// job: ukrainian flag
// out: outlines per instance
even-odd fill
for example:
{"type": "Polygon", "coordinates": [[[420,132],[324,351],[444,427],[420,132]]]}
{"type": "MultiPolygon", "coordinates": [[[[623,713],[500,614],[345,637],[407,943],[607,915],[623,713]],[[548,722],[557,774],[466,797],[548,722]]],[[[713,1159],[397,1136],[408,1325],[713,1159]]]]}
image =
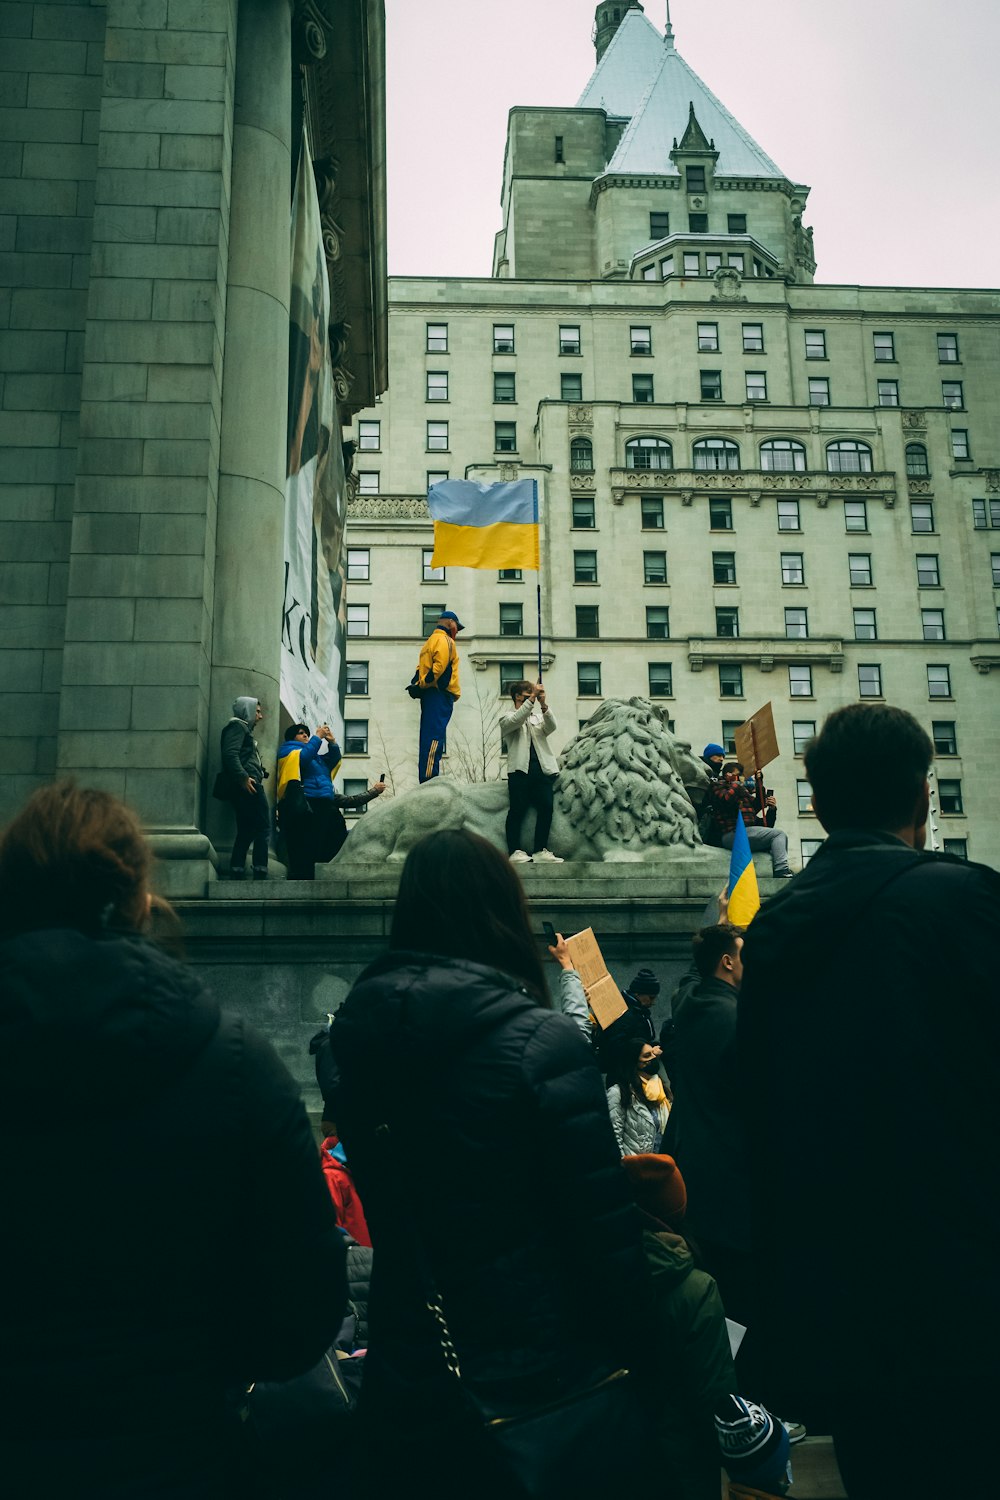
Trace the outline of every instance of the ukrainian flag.
{"type": "Polygon", "coordinates": [[[539,570],[539,529],[537,484],[533,479],[485,485],[469,480],[446,480],[432,487],[427,496],[428,508],[434,523],[433,567],[452,566],[495,569],[510,568],[539,570]]]}
{"type": "Polygon", "coordinates": [[[759,891],[745,824],[739,816],[734,831],[729,877],[728,920],[736,926],[746,927],[760,908],[759,891]]]}

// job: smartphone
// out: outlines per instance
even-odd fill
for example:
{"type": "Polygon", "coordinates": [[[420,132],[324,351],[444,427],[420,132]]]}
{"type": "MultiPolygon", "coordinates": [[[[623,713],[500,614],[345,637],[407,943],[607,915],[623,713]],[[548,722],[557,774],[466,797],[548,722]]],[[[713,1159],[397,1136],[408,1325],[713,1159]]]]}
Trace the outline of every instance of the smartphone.
{"type": "Polygon", "coordinates": [[[379,774],[377,780],[380,782],[384,782],[386,773],[384,771],[379,774]]]}
{"type": "Polygon", "coordinates": [[[557,941],[557,935],[553,925],[549,922],[542,922],[543,932],[547,942],[550,947],[555,946],[557,941]]]}

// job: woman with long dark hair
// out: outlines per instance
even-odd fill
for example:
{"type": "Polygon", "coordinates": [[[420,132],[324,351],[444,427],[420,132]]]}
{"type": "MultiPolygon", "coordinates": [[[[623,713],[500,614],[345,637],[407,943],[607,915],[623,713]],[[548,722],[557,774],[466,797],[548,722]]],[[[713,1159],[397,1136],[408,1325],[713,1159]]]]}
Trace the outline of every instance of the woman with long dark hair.
{"type": "Polygon", "coordinates": [[[626,1156],[659,1152],[668,1118],[669,1110],[665,1088],[659,1075],[660,1047],[635,1036],[616,1040],[609,1053],[607,1078],[607,1102],[612,1125],[621,1155],[626,1156]]]}
{"type": "Polygon", "coordinates": [[[361,1404],[371,1469],[364,1477],[374,1494],[405,1477],[410,1487],[425,1479],[438,1495],[519,1495],[470,1412],[474,1407],[504,1416],[568,1396],[630,1362],[629,1329],[638,1337],[645,1277],[637,1218],[619,1162],[598,1069],[572,1021],[551,1011],[518,877],[500,852],[472,833],[442,830],[416,844],[403,867],[388,953],[363,974],[332,1023],[329,1044],[340,1073],[335,1114],[366,1209],[374,1250],[369,1349],[361,1404]],[[448,1367],[440,1323],[428,1310],[429,1292],[438,1292],[461,1375],[448,1367]],[[405,1087],[386,1088],[385,1058],[390,1055],[405,1073],[405,1087]],[[604,1317],[602,1288],[615,1288],[616,1317],[604,1317]]]}

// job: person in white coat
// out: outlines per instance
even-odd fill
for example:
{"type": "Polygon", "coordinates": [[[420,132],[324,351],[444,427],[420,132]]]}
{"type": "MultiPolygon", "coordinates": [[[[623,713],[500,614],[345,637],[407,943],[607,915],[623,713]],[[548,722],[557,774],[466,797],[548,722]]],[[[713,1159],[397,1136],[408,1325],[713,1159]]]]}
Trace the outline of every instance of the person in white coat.
{"type": "Polygon", "coordinates": [[[547,742],[556,728],[556,720],[548,706],[543,683],[523,680],[510,685],[513,708],[500,716],[499,729],[507,747],[507,771],[510,806],[506,824],[507,849],[512,863],[562,863],[547,847],[553,811],[553,788],[559,765],[547,742]],[[532,854],[522,846],[522,832],[526,814],[532,807],[536,811],[532,854]]]}

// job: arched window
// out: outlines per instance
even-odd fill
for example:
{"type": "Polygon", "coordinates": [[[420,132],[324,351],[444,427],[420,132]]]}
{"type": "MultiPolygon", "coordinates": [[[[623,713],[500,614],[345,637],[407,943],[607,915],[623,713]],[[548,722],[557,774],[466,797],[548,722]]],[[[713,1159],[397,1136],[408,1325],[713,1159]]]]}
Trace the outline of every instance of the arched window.
{"type": "Polygon", "coordinates": [[[589,439],[582,437],[572,439],[570,446],[570,466],[572,472],[593,472],[593,446],[589,439]]]}
{"type": "Polygon", "coordinates": [[[760,449],[761,469],[767,471],[790,471],[803,472],[806,468],[806,454],[804,445],[794,440],[776,438],[762,442],[760,449]]]}
{"type": "Polygon", "coordinates": [[[905,452],[907,476],[917,478],[928,477],[930,473],[926,449],[923,444],[913,443],[907,445],[905,452]]]}
{"type": "Polygon", "coordinates": [[[827,444],[827,468],[829,472],[872,472],[872,458],[871,449],[863,442],[846,439],[827,444]]]}
{"type": "Polygon", "coordinates": [[[693,446],[694,466],[695,470],[739,470],[740,466],[739,448],[731,440],[719,438],[704,438],[695,442],[693,446]]]}
{"type": "Polygon", "coordinates": [[[625,446],[626,468],[631,469],[656,470],[669,470],[673,468],[672,446],[667,440],[656,437],[642,437],[629,440],[625,446]]]}

